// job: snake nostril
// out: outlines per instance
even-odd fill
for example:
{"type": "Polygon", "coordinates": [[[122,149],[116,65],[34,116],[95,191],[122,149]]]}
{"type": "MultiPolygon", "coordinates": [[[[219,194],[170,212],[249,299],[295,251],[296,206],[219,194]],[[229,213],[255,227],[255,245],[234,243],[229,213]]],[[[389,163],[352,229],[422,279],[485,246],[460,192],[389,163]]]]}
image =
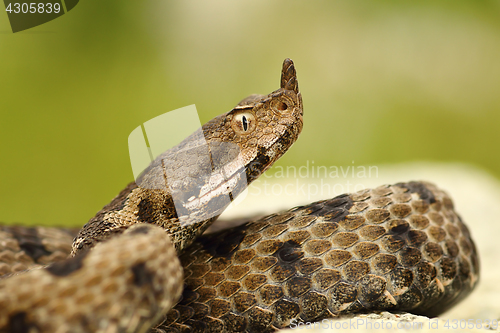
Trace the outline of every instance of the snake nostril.
{"type": "Polygon", "coordinates": [[[288,105],[286,103],[282,102],[280,103],[279,103],[277,107],[279,109],[277,110],[284,111],[288,109],[288,105]]]}

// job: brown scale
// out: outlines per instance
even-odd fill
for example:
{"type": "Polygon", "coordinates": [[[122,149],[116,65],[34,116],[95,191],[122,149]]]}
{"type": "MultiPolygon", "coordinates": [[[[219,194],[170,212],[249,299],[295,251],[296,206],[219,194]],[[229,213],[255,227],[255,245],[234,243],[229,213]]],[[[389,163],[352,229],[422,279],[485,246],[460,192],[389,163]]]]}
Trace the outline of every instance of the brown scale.
{"type": "MultiPolygon", "coordinates": [[[[158,308],[170,308],[174,303],[172,297],[177,298],[180,294],[182,283],[182,270],[173,245],[165,236],[164,230],[157,226],[147,225],[136,225],[118,237],[97,245],[93,250],[48,266],[0,280],[0,332],[99,332],[104,327],[113,327],[118,331],[125,331],[129,326],[136,327],[146,323],[155,323],[159,319],[158,308]],[[135,304],[131,308],[122,304],[135,304]],[[159,251],[165,255],[158,256],[159,251]],[[141,252],[142,256],[134,255],[141,252]],[[153,242],[155,247],[149,246],[153,242]]],[[[12,235],[19,240],[20,248],[37,260],[45,256],[53,249],[68,254],[71,248],[71,240],[67,240],[63,247],[58,246],[62,241],[58,234],[66,231],[46,228],[48,229],[26,229],[21,233],[11,229],[12,235]],[[50,235],[55,236],[53,245],[43,243],[51,239],[50,235]]]]}
{"type": "Polygon", "coordinates": [[[31,268],[37,265],[44,265],[65,259],[70,251],[72,241],[79,230],[54,228],[34,227],[8,226],[0,226],[0,239],[3,239],[0,243],[0,276],[4,276],[31,268]]]}
{"type": "Polygon", "coordinates": [[[182,301],[171,312],[155,332],[209,331],[220,330],[230,332],[268,332],[290,325],[291,320],[312,321],[345,313],[363,310],[397,310],[432,316],[437,315],[467,296],[478,282],[479,270],[476,250],[468,231],[454,211],[452,202],[446,194],[429,183],[412,182],[366,190],[315,203],[263,218],[229,230],[203,236],[181,256],[185,271],[189,273],[182,301]],[[200,283],[189,283],[195,279],[200,283]]]}

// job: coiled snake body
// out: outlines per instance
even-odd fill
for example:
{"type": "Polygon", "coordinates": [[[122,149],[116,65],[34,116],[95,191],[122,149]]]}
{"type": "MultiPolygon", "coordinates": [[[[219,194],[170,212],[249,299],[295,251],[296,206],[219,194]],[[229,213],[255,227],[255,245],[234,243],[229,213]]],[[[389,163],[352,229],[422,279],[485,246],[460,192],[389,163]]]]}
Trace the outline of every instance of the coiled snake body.
{"type": "Polygon", "coordinates": [[[372,310],[400,310],[433,316],[444,311],[468,295],[478,281],[479,271],[477,252],[466,227],[454,210],[452,200],[434,185],[422,182],[402,183],[340,196],[262,218],[219,233],[198,237],[228,204],[223,198],[233,198],[242,190],[241,181],[251,182],[272,165],[296,140],[302,128],[302,103],[293,62],[287,58],[283,65],[280,89],[266,96],[252,95],[229,112],[214,119],[202,127],[202,134],[208,144],[209,155],[200,155],[198,136],[193,135],[174,148],[158,157],[135,182],[130,184],[79,231],[71,247],[73,231],[51,228],[0,227],[0,274],[13,275],[0,280],[0,332],[216,332],[267,332],[289,325],[293,321],[313,321],[350,312],[372,310]],[[158,186],[170,167],[164,160],[173,160],[177,171],[168,181],[169,188],[158,186]],[[179,193],[187,193],[184,210],[177,209],[173,201],[179,193]],[[202,156],[208,156],[210,171],[200,170],[202,156]],[[180,152],[191,151],[198,160],[186,156],[180,152]],[[71,250],[71,258],[60,261],[66,256],[71,250]]]}

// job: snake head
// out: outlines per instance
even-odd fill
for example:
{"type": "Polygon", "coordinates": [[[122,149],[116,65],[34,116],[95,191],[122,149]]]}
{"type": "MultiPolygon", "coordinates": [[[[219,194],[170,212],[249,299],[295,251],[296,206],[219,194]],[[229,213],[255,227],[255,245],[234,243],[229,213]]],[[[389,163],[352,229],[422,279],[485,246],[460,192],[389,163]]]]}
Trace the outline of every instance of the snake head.
{"type": "MultiPolygon", "coordinates": [[[[286,58],[283,63],[279,89],[267,95],[251,95],[241,101],[229,112],[214,119],[203,126],[205,138],[209,141],[214,140],[233,144],[237,147],[239,165],[244,166],[248,184],[272,166],[291,146],[297,139],[302,129],[303,123],[303,107],[301,94],[299,90],[296,72],[293,60],[286,58]]],[[[233,173],[229,169],[227,174],[233,173]]]]}

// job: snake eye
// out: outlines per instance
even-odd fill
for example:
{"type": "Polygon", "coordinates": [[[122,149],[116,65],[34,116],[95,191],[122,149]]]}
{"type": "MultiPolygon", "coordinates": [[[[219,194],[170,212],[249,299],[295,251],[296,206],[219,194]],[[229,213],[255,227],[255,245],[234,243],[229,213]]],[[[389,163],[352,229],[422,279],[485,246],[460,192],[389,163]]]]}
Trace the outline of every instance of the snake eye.
{"type": "Polygon", "coordinates": [[[234,115],[232,121],[231,125],[234,131],[239,134],[247,134],[253,131],[256,125],[256,121],[255,117],[252,113],[248,112],[242,112],[234,115]]]}

